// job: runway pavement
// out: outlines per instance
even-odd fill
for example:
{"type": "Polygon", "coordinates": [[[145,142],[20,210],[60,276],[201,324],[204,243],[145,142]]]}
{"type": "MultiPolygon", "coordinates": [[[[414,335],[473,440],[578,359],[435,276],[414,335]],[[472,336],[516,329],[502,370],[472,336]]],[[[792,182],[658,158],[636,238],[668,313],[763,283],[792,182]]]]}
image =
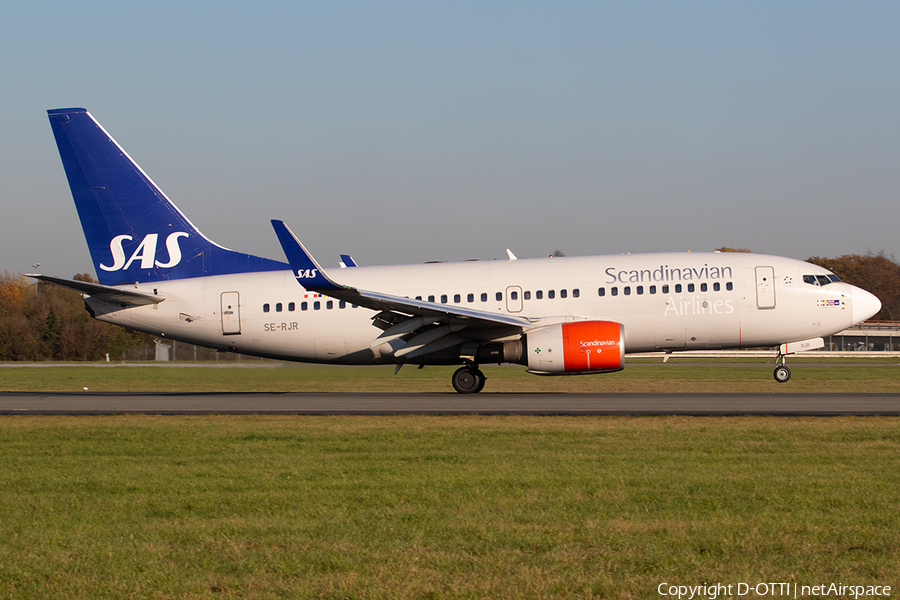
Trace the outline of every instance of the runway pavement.
{"type": "Polygon", "coordinates": [[[789,393],[767,394],[680,393],[520,394],[500,394],[484,393],[475,395],[443,394],[345,393],[83,393],[12,392],[0,394],[0,415],[96,415],[129,413],[175,415],[210,414],[388,415],[407,414],[506,414],[529,415],[682,415],[705,416],[728,415],[826,416],[845,415],[900,415],[900,394],[789,393]]]}

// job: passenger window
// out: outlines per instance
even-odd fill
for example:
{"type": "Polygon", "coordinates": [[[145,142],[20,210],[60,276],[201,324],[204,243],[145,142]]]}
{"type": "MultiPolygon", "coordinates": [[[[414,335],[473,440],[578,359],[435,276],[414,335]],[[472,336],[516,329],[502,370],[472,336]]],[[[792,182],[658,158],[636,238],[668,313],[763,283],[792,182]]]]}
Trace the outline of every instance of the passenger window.
{"type": "Polygon", "coordinates": [[[339,308],[342,309],[346,308],[346,302],[342,300],[340,301],[339,302],[339,308]]]}
{"type": "Polygon", "coordinates": [[[713,285],[713,290],[717,292],[720,291],[721,287],[720,283],[719,282],[715,282],[713,285]]]}
{"type": "Polygon", "coordinates": [[[657,288],[655,285],[651,285],[649,288],[649,292],[651,295],[657,293],[657,288]]]}
{"type": "Polygon", "coordinates": [[[283,307],[282,303],[276,303],[275,308],[276,312],[282,312],[283,307]]]}
{"type": "Polygon", "coordinates": [[[415,299],[420,301],[422,300],[422,296],[416,296],[415,299]]]}
{"type": "Polygon", "coordinates": [[[563,298],[567,298],[567,291],[566,289],[562,289],[561,291],[560,289],[560,297],[563,298]]]}
{"type": "Polygon", "coordinates": [[[726,290],[731,291],[733,290],[733,283],[731,282],[727,282],[726,285],[726,290]]]}
{"type": "Polygon", "coordinates": [[[554,299],[555,297],[555,290],[549,290],[548,293],[548,299],[554,299]]]}
{"type": "Polygon", "coordinates": [[[502,301],[503,297],[501,292],[497,292],[495,295],[496,301],[502,301]]]}
{"type": "Polygon", "coordinates": [[[288,311],[290,312],[294,312],[296,307],[295,303],[294,302],[290,302],[288,305],[288,311]]]}
{"type": "Polygon", "coordinates": [[[605,288],[601,287],[602,288],[598,288],[598,296],[602,297],[605,296],[605,288]]]}
{"type": "Polygon", "coordinates": [[[487,302],[488,300],[488,294],[486,293],[482,293],[481,296],[481,301],[483,302],[487,302]]]}
{"type": "Polygon", "coordinates": [[[301,311],[307,311],[308,309],[308,302],[305,302],[305,301],[301,303],[301,311]]]}
{"type": "Polygon", "coordinates": [[[523,294],[524,301],[525,300],[530,300],[531,298],[531,292],[529,291],[525,291],[523,294]]]}
{"type": "Polygon", "coordinates": [[[675,293],[681,293],[682,291],[682,285],[680,284],[676,284],[675,287],[675,293]]]}
{"type": "Polygon", "coordinates": [[[618,294],[618,288],[616,287],[612,287],[611,290],[611,295],[613,296],[617,296],[618,294]]]}
{"type": "Polygon", "coordinates": [[[441,302],[442,304],[446,304],[448,301],[448,297],[446,294],[442,294],[441,297],[441,302]]]}
{"type": "Polygon", "coordinates": [[[461,295],[459,294],[455,294],[454,297],[454,303],[460,303],[461,301],[461,295]]]}
{"type": "Polygon", "coordinates": [[[518,292],[516,291],[511,291],[510,294],[510,299],[514,301],[517,300],[518,300],[518,292]]]}
{"type": "Polygon", "coordinates": [[[473,303],[474,301],[474,294],[470,293],[467,296],[467,300],[469,303],[473,303]]]}
{"type": "Polygon", "coordinates": [[[580,291],[578,288],[574,288],[572,292],[573,298],[579,298],[580,296],[580,291]]]}
{"type": "Polygon", "coordinates": [[[433,295],[429,295],[428,298],[428,302],[435,302],[435,296],[433,295]]]}
{"type": "Polygon", "coordinates": [[[642,286],[638,286],[637,285],[636,292],[639,295],[643,295],[644,291],[644,287],[642,286]]]}
{"type": "Polygon", "coordinates": [[[706,292],[708,291],[708,287],[707,283],[702,283],[700,287],[700,291],[702,292],[706,292]]]}
{"type": "Polygon", "coordinates": [[[535,296],[537,300],[539,300],[543,298],[543,291],[541,290],[539,290],[535,292],[535,296]]]}
{"type": "Polygon", "coordinates": [[[320,301],[315,301],[313,304],[313,309],[315,310],[319,310],[321,309],[321,305],[320,301]]]}
{"type": "Polygon", "coordinates": [[[662,293],[667,294],[670,292],[670,288],[668,284],[662,286],[662,293]]]}
{"type": "Polygon", "coordinates": [[[266,302],[263,306],[263,312],[266,313],[270,312],[270,305],[267,303],[266,302]]]}
{"type": "Polygon", "coordinates": [[[630,295],[631,293],[631,288],[630,286],[626,286],[623,291],[624,293],[624,295],[630,295]]]}
{"type": "Polygon", "coordinates": [[[695,286],[692,282],[691,284],[688,284],[688,291],[689,293],[693,293],[695,290],[695,286]]]}
{"type": "Polygon", "coordinates": [[[326,309],[330,310],[333,309],[333,301],[330,300],[326,302],[326,309]]]}

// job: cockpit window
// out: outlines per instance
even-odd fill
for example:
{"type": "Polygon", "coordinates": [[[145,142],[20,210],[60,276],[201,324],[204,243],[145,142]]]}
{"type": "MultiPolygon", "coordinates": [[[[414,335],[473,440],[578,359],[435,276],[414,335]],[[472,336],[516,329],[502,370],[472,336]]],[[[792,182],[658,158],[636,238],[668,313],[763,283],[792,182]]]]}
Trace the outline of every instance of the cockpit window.
{"type": "Polygon", "coordinates": [[[827,275],[803,275],[803,282],[811,285],[824,286],[833,283],[841,282],[840,278],[832,273],[827,275]]]}

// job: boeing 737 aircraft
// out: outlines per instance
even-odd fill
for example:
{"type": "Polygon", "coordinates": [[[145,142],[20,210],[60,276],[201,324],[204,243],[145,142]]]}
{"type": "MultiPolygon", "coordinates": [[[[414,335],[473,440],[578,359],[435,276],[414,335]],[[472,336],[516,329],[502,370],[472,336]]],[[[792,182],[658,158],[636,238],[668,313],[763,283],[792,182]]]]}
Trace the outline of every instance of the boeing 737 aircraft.
{"type": "Polygon", "coordinates": [[[94,318],[151,334],[226,351],[276,359],[329,364],[462,365],[452,376],[453,387],[460,393],[480,392],[486,382],[479,363],[516,363],[539,375],[607,373],[623,369],[625,353],[778,346],[774,378],[783,383],[790,378],[786,355],[823,346],[825,337],[873,316],[882,306],[874,295],[843,282],[827,270],[799,260],[756,254],[726,253],[670,253],[519,259],[510,251],[508,260],[365,267],[342,255],[342,268],[325,271],[282,221],[271,221],[288,263],[225,249],[203,236],[83,107],[47,111],[99,282],[95,284],[37,275],[33,277],[77,290],[94,318]]]}

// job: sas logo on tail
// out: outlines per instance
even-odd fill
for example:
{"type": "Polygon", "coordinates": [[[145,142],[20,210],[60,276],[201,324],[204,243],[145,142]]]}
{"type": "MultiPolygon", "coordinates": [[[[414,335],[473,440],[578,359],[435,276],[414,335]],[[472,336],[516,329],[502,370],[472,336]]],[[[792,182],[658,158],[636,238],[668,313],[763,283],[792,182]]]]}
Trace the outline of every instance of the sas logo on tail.
{"type": "Polygon", "coordinates": [[[179,264],[182,259],[182,254],[179,244],[179,238],[190,236],[185,232],[173,232],[167,236],[165,243],[168,259],[165,263],[156,259],[159,234],[155,233],[147,234],[135,250],[127,260],[123,244],[134,239],[129,235],[119,235],[113,238],[110,243],[110,249],[113,259],[113,264],[109,266],[100,263],[99,268],[109,272],[128,269],[136,260],[140,260],[140,269],[151,269],[155,267],[164,268],[171,268],[179,264]]]}

